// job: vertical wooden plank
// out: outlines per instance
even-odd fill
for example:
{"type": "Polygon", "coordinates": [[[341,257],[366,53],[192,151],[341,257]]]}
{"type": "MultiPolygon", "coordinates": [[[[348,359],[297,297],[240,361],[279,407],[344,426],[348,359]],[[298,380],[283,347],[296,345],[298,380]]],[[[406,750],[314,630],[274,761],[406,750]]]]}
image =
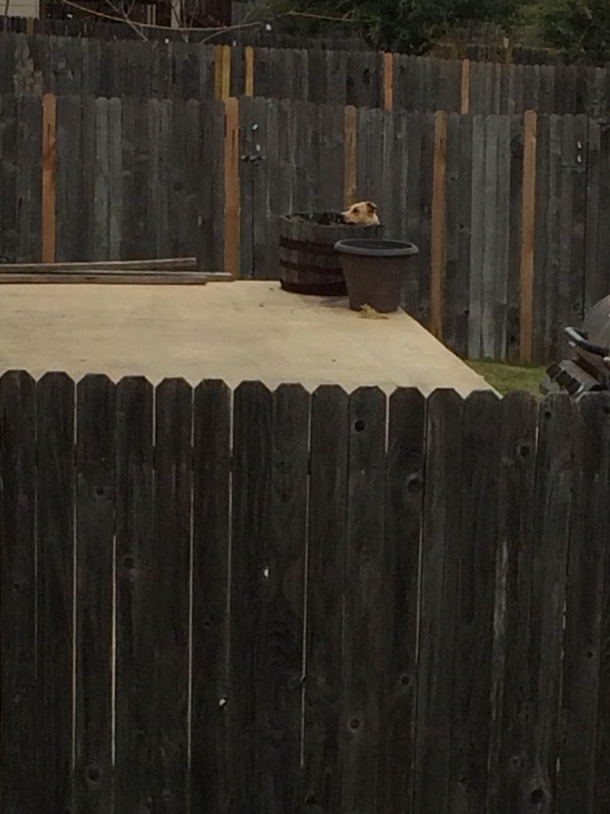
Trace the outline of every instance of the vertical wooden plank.
{"type": "MultiPolygon", "coordinates": [[[[329,51],[327,57],[328,79],[328,98],[329,104],[343,108],[346,104],[346,84],[348,61],[349,54],[345,51],[329,51]]],[[[395,96],[394,85],[392,82],[392,101],[394,104],[395,96]]],[[[396,58],[393,54],[393,65],[396,58]]]]}
{"type": "Polygon", "coordinates": [[[573,308],[572,296],[574,283],[572,274],[573,232],[575,201],[576,156],[575,116],[571,115],[563,116],[562,125],[561,162],[559,216],[559,272],[557,290],[557,313],[558,349],[562,352],[567,351],[567,342],[563,334],[563,327],[572,324],[573,308]]]}
{"type": "MultiPolygon", "coordinates": [[[[108,259],[109,253],[109,186],[108,99],[100,98],[95,101],[95,147],[94,198],[93,202],[94,222],[93,246],[94,250],[93,259],[100,261],[108,259]]],[[[150,191],[156,193],[159,185],[154,183],[150,191]]],[[[156,233],[156,224],[150,229],[149,234],[153,234],[153,227],[156,233]]],[[[153,205],[149,202],[149,207],[153,205]]]]}
{"type": "Polygon", "coordinates": [[[485,810],[488,788],[488,754],[491,722],[492,648],[494,637],[494,603],[497,537],[499,455],[502,402],[494,393],[480,391],[472,393],[463,404],[463,448],[460,478],[462,496],[458,542],[459,552],[457,563],[457,591],[452,732],[451,810],[476,813],[485,810]]]}
{"type": "Polygon", "coordinates": [[[459,112],[461,105],[461,64],[455,60],[449,59],[441,59],[440,64],[439,89],[437,103],[437,110],[443,110],[448,113],[459,112]]]}
{"type": "MultiPolygon", "coordinates": [[[[562,683],[561,673],[564,656],[564,630],[567,568],[569,559],[571,514],[576,482],[574,447],[564,439],[575,439],[576,427],[574,405],[566,396],[549,396],[540,406],[538,418],[538,445],[536,465],[536,486],[534,494],[534,544],[533,578],[530,621],[530,678],[533,690],[525,695],[531,699],[534,715],[521,721],[526,737],[531,733],[527,729],[533,725],[533,742],[528,753],[526,740],[523,746],[526,750],[519,765],[514,767],[522,772],[521,794],[535,794],[543,808],[549,808],[554,795],[562,735],[561,703],[562,683]]],[[[509,780],[515,781],[515,773],[509,780]]]]}
{"type": "Polygon", "coordinates": [[[0,232],[0,256],[4,262],[16,262],[18,249],[17,200],[17,166],[18,162],[17,153],[17,109],[15,97],[5,95],[0,97],[0,113],[2,123],[0,127],[0,187],[2,191],[0,198],[0,213],[3,228],[0,232]]]}
{"type": "MultiPolygon", "coordinates": [[[[170,163],[169,172],[171,183],[169,191],[169,216],[170,250],[173,257],[188,256],[183,243],[193,236],[198,237],[198,223],[187,223],[187,176],[192,179],[195,174],[191,168],[199,164],[199,138],[195,137],[190,141],[195,153],[187,157],[187,131],[195,126],[195,133],[199,134],[199,107],[196,101],[194,116],[191,108],[187,116],[187,104],[183,98],[175,98],[173,102],[174,110],[171,126],[171,141],[172,149],[169,158],[170,163]]],[[[198,252],[198,240],[196,240],[195,256],[198,252]]]]}
{"type": "Polygon", "coordinates": [[[474,115],[472,122],[472,168],[471,191],[471,231],[470,258],[468,340],[468,356],[473,359],[481,358],[482,352],[482,316],[485,219],[486,218],[485,201],[485,120],[481,115],[474,115]]]}
{"type": "MultiPolygon", "coordinates": [[[[530,657],[533,554],[534,491],[535,483],[537,406],[534,397],[522,391],[508,393],[502,400],[501,409],[498,486],[495,633],[492,668],[492,721],[490,729],[488,810],[499,813],[518,810],[521,803],[519,782],[514,782],[512,757],[526,753],[530,743],[523,738],[530,735],[523,699],[530,704],[535,683],[530,657]]],[[[527,794],[526,785],[522,793],[527,794]]]]}
{"type": "Polygon", "coordinates": [[[344,172],[344,204],[346,208],[357,201],[358,187],[357,171],[358,165],[358,112],[356,107],[349,105],[345,107],[344,118],[344,151],[345,155],[344,172]]]}
{"type": "Polygon", "coordinates": [[[511,124],[509,116],[498,116],[498,165],[496,235],[496,244],[497,267],[494,283],[495,295],[495,307],[493,312],[494,330],[494,358],[505,360],[507,351],[507,328],[509,259],[510,245],[510,192],[511,170],[511,124]]]}
{"type": "Polygon", "coordinates": [[[579,114],[574,121],[574,157],[573,180],[573,217],[571,229],[570,284],[570,307],[569,316],[570,324],[579,325],[584,317],[585,265],[585,236],[587,216],[587,168],[589,156],[588,151],[588,124],[589,120],[585,114],[579,114]]]}
{"type": "Polygon", "coordinates": [[[116,548],[115,563],[116,585],[116,628],[115,797],[114,802],[116,814],[128,814],[146,807],[153,794],[152,748],[154,711],[151,702],[153,686],[153,629],[151,624],[156,600],[153,576],[151,569],[154,537],[153,468],[153,387],[145,378],[129,377],[121,380],[116,387],[116,548]]]}
{"type": "MultiPolygon", "coordinates": [[[[406,201],[406,239],[412,242],[419,247],[421,243],[420,235],[421,230],[420,191],[421,184],[422,116],[419,112],[407,115],[406,133],[407,165],[407,180],[405,193],[406,201]]],[[[419,318],[420,297],[421,259],[419,254],[411,258],[413,262],[404,291],[405,309],[414,317],[419,318]]]]}
{"type": "Polygon", "coordinates": [[[437,111],[435,116],[432,207],[431,218],[431,254],[430,287],[430,317],[429,324],[432,334],[441,340],[443,336],[444,302],[444,285],[446,254],[447,197],[447,113],[443,111],[437,111]]]}
{"type": "Polygon", "coordinates": [[[252,46],[246,46],[244,50],[245,67],[244,88],[244,96],[254,96],[254,50],[252,46]]]}
{"type": "Polygon", "coordinates": [[[546,318],[545,319],[545,359],[555,359],[562,346],[562,327],[560,319],[560,303],[563,296],[563,288],[561,268],[562,215],[563,159],[563,133],[564,117],[553,115],[549,117],[549,204],[547,210],[546,232],[547,236],[547,278],[549,282],[546,288],[545,303],[546,318]]]}
{"type": "Polygon", "coordinates": [[[56,232],[56,180],[57,146],[56,98],[54,94],[46,94],[43,98],[43,130],[42,153],[42,263],[49,263],[55,262],[56,232]]]}
{"type": "Polygon", "coordinates": [[[508,361],[514,362],[518,360],[519,354],[520,322],[520,257],[522,214],[523,149],[523,125],[521,117],[510,115],[510,180],[509,255],[507,295],[507,322],[506,355],[508,361]]]}
{"type": "MultiPolygon", "coordinates": [[[[358,121],[358,168],[357,172],[358,182],[358,197],[364,199],[371,199],[381,206],[384,193],[383,186],[384,128],[384,118],[388,118],[390,114],[385,113],[379,109],[364,109],[359,112],[358,121]]],[[[385,217],[382,210],[379,217],[385,217]]]]}
{"type": "Polygon", "coordinates": [[[166,379],[157,386],[155,394],[155,483],[154,487],[155,517],[154,549],[151,553],[151,587],[155,600],[151,621],[153,625],[153,666],[151,703],[153,707],[153,809],[183,812],[188,811],[189,665],[191,522],[191,459],[192,389],[183,379],[166,379]]]}
{"type": "Polygon", "coordinates": [[[497,227],[498,217],[498,171],[499,167],[498,144],[498,132],[499,122],[497,116],[493,115],[485,119],[485,156],[484,201],[485,213],[481,300],[482,304],[481,325],[481,353],[483,358],[495,358],[495,310],[497,302],[496,288],[498,257],[497,227]]]}
{"type": "Polygon", "coordinates": [[[422,115],[421,162],[421,172],[419,194],[420,221],[419,248],[419,258],[420,280],[418,319],[426,325],[429,325],[430,298],[430,280],[432,207],[434,164],[435,118],[433,113],[422,115]]]}
{"type": "Polygon", "coordinates": [[[122,228],[123,222],[123,178],[122,155],[122,103],[120,99],[115,98],[108,101],[108,168],[109,172],[108,187],[108,202],[109,206],[108,227],[108,259],[113,260],[121,259],[122,228]]]}
{"type": "Polygon", "coordinates": [[[607,239],[607,234],[610,227],[610,128],[602,127],[600,135],[600,182],[597,247],[597,265],[600,277],[603,282],[600,286],[606,294],[610,289],[610,253],[606,251],[607,239]]]}
{"type": "MultiPolygon", "coordinates": [[[[198,255],[201,268],[213,271],[224,268],[226,234],[225,229],[226,216],[225,163],[225,140],[226,106],[222,101],[211,100],[199,104],[199,126],[196,133],[191,136],[198,144],[193,143],[192,149],[199,152],[199,163],[201,168],[196,189],[197,201],[198,242],[199,246],[198,255]]],[[[194,119],[191,126],[196,126],[194,119]]]]}
{"type": "Polygon", "coordinates": [[[263,611],[257,636],[259,660],[255,681],[259,726],[254,745],[257,762],[258,798],[264,808],[277,814],[297,808],[302,798],[302,683],[305,676],[303,658],[305,564],[307,513],[308,450],[310,396],[302,386],[282,384],[274,392],[272,398],[272,440],[270,486],[267,523],[266,570],[263,574],[263,611]]]}
{"type": "MultiPolygon", "coordinates": [[[[344,113],[341,107],[323,105],[317,111],[319,115],[320,161],[319,186],[319,199],[323,207],[328,210],[340,210],[343,205],[343,193],[344,185],[343,181],[344,163],[343,123],[344,113]]],[[[284,135],[278,131],[277,135],[280,139],[284,135]]],[[[271,185],[272,192],[276,184],[271,185]]],[[[273,151],[269,150],[270,159],[273,151]]],[[[382,219],[384,214],[382,210],[382,219]]]]}
{"type": "Polygon", "coordinates": [[[263,97],[267,98],[274,94],[271,86],[272,80],[270,73],[269,47],[258,47],[255,52],[255,77],[254,96],[263,97]]]}
{"type": "Polygon", "coordinates": [[[115,387],[107,376],[88,375],[77,385],[76,508],[75,522],[76,536],[76,759],[76,809],[85,812],[105,812],[112,806],[112,683],[113,661],[112,650],[115,511],[115,387]]]}
{"type": "Polygon", "coordinates": [[[386,468],[385,537],[385,573],[389,597],[386,603],[387,618],[385,623],[387,668],[383,687],[380,756],[379,809],[393,814],[412,809],[414,789],[415,732],[417,683],[418,593],[424,482],[425,399],[418,390],[400,388],[390,396],[388,440],[386,468]]]}
{"type": "Polygon", "coordinates": [[[583,310],[585,314],[601,299],[608,294],[606,274],[601,275],[604,269],[598,253],[600,230],[601,176],[601,132],[600,123],[591,118],[588,123],[588,136],[586,170],[586,186],[585,245],[583,310]]]}
{"type": "Polygon", "coordinates": [[[595,810],[600,812],[607,808],[610,797],[610,728],[608,723],[609,719],[609,699],[607,690],[609,669],[609,660],[610,621],[609,617],[610,599],[610,586],[608,577],[610,565],[606,546],[604,557],[604,579],[603,594],[601,600],[602,606],[599,678],[600,693],[598,699],[597,718],[598,726],[597,733],[595,777],[595,810]]]}
{"type": "Polygon", "coordinates": [[[211,100],[216,98],[216,47],[212,45],[201,45],[198,50],[199,64],[199,95],[200,101],[204,100],[211,100]]]}
{"type": "Polygon", "coordinates": [[[37,383],[36,429],[37,437],[37,533],[38,569],[37,592],[38,711],[37,785],[42,805],[57,811],[73,810],[73,748],[74,726],[73,714],[74,558],[74,510],[75,506],[74,433],[75,394],[73,381],[63,374],[47,373],[37,383]]]}
{"type": "Polygon", "coordinates": [[[462,65],[461,76],[461,94],[460,111],[462,114],[466,114],[470,112],[471,72],[470,62],[468,59],[464,59],[461,64],[462,65]]]}
{"type": "MultiPolygon", "coordinates": [[[[47,653],[37,654],[36,578],[36,384],[26,372],[9,371],[0,378],[0,625],[2,632],[2,657],[0,661],[0,777],[3,809],[7,814],[35,814],[44,803],[45,782],[51,780],[37,761],[36,744],[41,732],[41,721],[37,715],[39,695],[36,684],[37,660],[46,658],[47,653]],[[42,783],[32,782],[34,776],[42,783]]],[[[61,786],[67,779],[65,775],[58,779],[61,786]]]]}
{"type": "Polygon", "coordinates": [[[340,745],[342,739],[343,625],[343,607],[346,579],[347,479],[348,449],[348,395],[338,386],[321,386],[313,393],[311,409],[311,468],[308,525],[306,669],[304,720],[304,801],[325,814],[338,810],[341,798],[341,778],[340,745]],[[333,546],[327,545],[332,538],[333,546]]]}
{"type": "Polygon", "coordinates": [[[380,692],[385,671],[384,647],[382,635],[386,601],[384,565],[384,529],[386,405],[385,393],[376,388],[359,388],[350,396],[349,417],[348,505],[346,591],[344,602],[344,654],[342,788],[342,809],[351,811],[358,808],[374,811],[378,792],[380,721],[380,692]]]}
{"type": "Polygon", "coordinates": [[[228,45],[218,45],[215,47],[216,59],[215,65],[216,75],[215,83],[216,85],[216,91],[215,98],[226,102],[230,95],[231,69],[231,47],[228,45]]]}
{"type": "Polygon", "coordinates": [[[524,114],[524,138],[522,212],[522,231],[520,281],[520,359],[524,362],[531,362],[533,358],[533,333],[534,301],[533,297],[534,269],[536,183],[536,155],[537,113],[530,110],[524,114]]]}
{"type": "Polygon", "coordinates": [[[534,298],[536,306],[534,313],[533,358],[541,363],[545,363],[545,338],[547,334],[546,320],[547,316],[546,299],[553,296],[552,290],[555,283],[550,274],[549,253],[549,216],[550,200],[549,196],[550,186],[550,122],[548,116],[540,116],[537,123],[536,176],[536,223],[534,269],[534,298]]]}
{"type": "Polygon", "coordinates": [[[277,110],[277,101],[272,99],[254,99],[252,103],[253,123],[253,150],[252,154],[253,174],[253,276],[257,279],[265,279],[277,277],[278,255],[270,245],[270,194],[269,190],[272,179],[270,178],[268,156],[270,150],[275,150],[277,145],[277,132],[270,132],[269,128],[270,108],[277,110]]]}
{"type": "Polygon", "coordinates": [[[154,171],[157,176],[157,185],[154,195],[154,206],[157,225],[156,240],[156,256],[162,258],[171,256],[170,223],[170,189],[171,185],[170,170],[170,157],[173,151],[171,140],[173,113],[173,100],[164,97],[157,109],[157,133],[158,165],[154,171]]]}
{"type": "Polygon", "coordinates": [[[460,493],[454,488],[455,472],[462,469],[462,400],[453,390],[436,390],[427,400],[427,416],[424,509],[424,518],[421,549],[422,557],[420,584],[420,624],[418,674],[421,678],[417,686],[417,727],[415,765],[415,802],[415,812],[449,811],[451,766],[451,723],[453,698],[458,548],[454,542],[460,519],[460,493]]]}
{"type": "MultiPolygon", "coordinates": [[[[269,186],[269,204],[271,215],[268,226],[269,234],[269,248],[273,256],[273,268],[276,275],[279,261],[279,215],[288,213],[292,208],[293,174],[291,143],[293,116],[293,105],[289,100],[283,100],[277,105],[271,105],[268,114],[268,123],[269,133],[274,134],[275,138],[270,145],[267,155],[269,177],[274,180],[269,186]]],[[[332,136],[326,131],[325,135],[328,139],[328,156],[332,161],[334,150],[332,136]]],[[[342,201],[342,179],[338,187],[333,183],[334,193],[342,201]]],[[[322,132],[325,125],[324,109],[320,109],[320,127],[322,132]]],[[[342,110],[335,109],[340,120],[340,133],[342,133],[342,110]]],[[[341,161],[342,155],[341,144],[339,144],[339,171],[342,172],[341,161]]],[[[332,172],[337,168],[333,165],[329,173],[332,180],[337,178],[332,172]]],[[[324,182],[329,182],[325,177],[324,182]]]]}
{"type": "Polygon", "coordinates": [[[390,112],[393,108],[394,76],[394,55],[390,52],[383,53],[383,108],[390,112]]]}
{"type": "Polygon", "coordinates": [[[448,226],[449,234],[454,233],[448,245],[448,262],[447,273],[451,280],[452,293],[447,295],[447,300],[451,296],[452,325],[446,338],[452,337],[452,349],[461,356],[466,356],[468,351],[471,256],[471,226],[473,154],[472,148],[473,130],[473,119],[471,115],[460,116],[459,121],[456,113],[454,122],[450,121],[448,162],[450,162],[449,173],[448,226]],[[451,243],[457,239],[457,254],[454,268],[452,264],[456,249],[451,243]],[[455,157],[452,152],[457,149],[458,153],[455,157]],[[453,179],[457,172],[457,182],[453,179]],[[459,144],[455,145],[457,139],[459,144]]]}
{"type": "MultiPolygon", "coordinates": [[[[573,811],[576,804],[590,810],[602,811],[603,796],[596,799],[595,771],[598,741],[603,751],[599,768],[607,764],[607,722],[598,722],[598,707],[600,695],[601,634],[604,592],[604,567],[607,560],[608,508],[607,500],[610,457],[610,394],[589,394],[579,402],[575,440],[575,480],[573,484],[565,618],[565,644],[561,711],[563,728],[560,757],[562,769],[557,788],[556,810],[561,813],[573,811]]],[[[597,790],[607,796],[607,776],[597,790]]]]}
{"type": "Polygon", "coordinates": [[[239,124],[237,132],[239,139],[237,157],[238,164],[240,200],[239,211],[239,237],[240,241],[239,262],[240,276],[249,278],[253,277],[254,265],[253,251],[254,231],[254,166],[253,162],[255,129],[253,131],[254,117],[254,99],[244,98],[239,104],[239,124]]]}
{"type": "Polygon", "coordinates": [[[17,262],[40,262],[42,251],[42,108],[40,97],[32,95],[24,95],[17,100],[17,157],[16,180],[17,224],[17,262]]]}
{"type": "Polygon", "coordinates": [[[240,158],[239,125],[240,118],[239,107],[239,100],[235,98],[229,98],[225,104],[224,173],[225,195],[225,228],[224,269],[235,277],[239,276],[240,232],[240,158]]]}
{"type": "MultiPolygon", "coordinates": [[[[200,179],[190,169],[199,163],[201,139],[200,128],[200,103],[195,99],[188,99],[183,121],[179,124],[180,114],[174,111],[174,128],[179,128],[184,134],[184,155],[181,159],[184,163],[184,213],[183,222],[178,227],[180,254],[197,256],[201,267],[200,248],[201,244],[199,232],[200,228],[199,212],[200,198],[200,179]]],[[[224,133],[224,122],[225,114],[223,110],[214,112],[214,156],[217,170],[213,173],[213,188],[217,187],[219,180],[224,194],[224,169],[223,163],[224,133]],[[216,135],[220,128],[220,138],[216,135]]],[[[221,261],[216,267],[221,271],[224,267],[224,228],[222,232],[221,261]]],[[[221,221],[220,226],[224,227],[224,212],[222,208],[213,213],[216,221],[221,221]]],[[[215,246],[219,242],[215,239],[215,246]]]]}
{"type": "Polygon", "coordinates": [[[191,743],[192,787],[191,810],[227,811],[229,807],[228,775],[231,757],[228,736],[227,699],[229,695],[229,640],[229,577],[231,394],[226,384],[220,381],[205,380],[195,389],[194,406],[193,539],[192,570],[193,599],[192,624],[192,714],[191,743]]]}
{"type": "MultiPolygon", "coordinates": [[[[264,621],[265,601],[271,576],[268,546],[268,514],[271,484],[272,422],[272,395],[260,382],[244,382],[235,390],[233,410],[233,472],[231,514],[232,522],[230,668],[231,702],[226,707],[230,717],[231,767],[231,783],[235,810],[251,810],[260,804],[257,770],[259,757],[257,753],[260,711],[258,706],[257,681],[260,672],[258,656],[264,621]]],[[[275,571],[273,584],[277,584],[275,571]]]]}
{"type": "MultiPolygon", "coordinates": [[[[142,190],[148,187],[149,142],[147,102],[133,98],[121,100],[122,120],[121,124],[122,142],[122,151],[121,162],[123,170],[122,199],[125,222],[122,232],[121,255],[124,260],[138,259],[146,256],[146,249],[149,244],[147,237],[147,213],[148,201],[142,190]]],[[[87,135],[83,129],[83,141],[87,135]]],[[[83,143],[83,155],[86,149],[83,143]]]]}
{"type": "Polygon", "coordinates": [[[58,97],[57,102],[57,231],[56,260],[60,262],[83,261],[87,259],[86,253],[85,226],[83,222],[83,214],[86,208],[83,198],[83,189],[81,180],[82,160],[82,105],[79,97],[58,97]]]}
{"type": "Polygon", "coordinates": [[[404,208],[405,200],[404,192],[406,183],[407,167],[407,156],[405,146],[404,116],[398,111],[390,113],[384,111],[381,115],[381,127],[382,131],[381,140],[382,147],[381,166],[379,172],[381,182],[375,189],[380,191],[377,201],[381,213],[380,217],[385,227],[384,234],[387,238],[404,238],[405,218],[404,208]]]}

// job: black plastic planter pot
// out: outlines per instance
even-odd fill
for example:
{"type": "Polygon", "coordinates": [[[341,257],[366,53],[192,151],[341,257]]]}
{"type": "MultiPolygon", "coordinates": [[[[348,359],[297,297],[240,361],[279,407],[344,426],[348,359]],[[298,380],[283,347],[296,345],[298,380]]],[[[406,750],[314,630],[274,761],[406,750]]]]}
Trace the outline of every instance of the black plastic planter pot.
{"type": "Polygon", "coordinates": [[[335,249],[341,254],[343,271],[347,286],[350,309],[359,310],[366,304],[380,313],[390,313],[396,311],[400,306],[402,290],[408,268],[408,258],[420,250],[413,244],[400,241],[373,239],[346,239],[335,242],[335,249]]]}

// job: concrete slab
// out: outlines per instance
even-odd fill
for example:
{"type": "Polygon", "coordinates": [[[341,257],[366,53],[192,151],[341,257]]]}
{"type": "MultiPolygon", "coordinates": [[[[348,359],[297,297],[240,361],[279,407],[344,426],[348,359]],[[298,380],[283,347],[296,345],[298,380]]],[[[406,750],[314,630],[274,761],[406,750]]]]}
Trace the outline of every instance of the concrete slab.
{"type": "Polygon", "coordinates": [[[232,387],[247,379],[259,379],[272,388],[283,382],[299,382],[311,390],[323,383],[338,383],[349,392],[361,385],[378,385],[389,393],[398,386],[415,386],[426,394],[439,387],[452,387],[464,396],[476,389],[491,389],[484,380],[402,311],[385,319],[365,319],[348,309],[346,301],[304,297],[282,291],[278,283],[266,281],[243,281],[196,286],[42,285],[0,285],[0,370],[24,368],[37,377],[50,370],[63,370],[77,379],[88,373],[106,373],[115,381],[126,375],[144,375],[154,384],[164,377],[181,376],[196,385],[202,378],[222,378],[232,387]]]}

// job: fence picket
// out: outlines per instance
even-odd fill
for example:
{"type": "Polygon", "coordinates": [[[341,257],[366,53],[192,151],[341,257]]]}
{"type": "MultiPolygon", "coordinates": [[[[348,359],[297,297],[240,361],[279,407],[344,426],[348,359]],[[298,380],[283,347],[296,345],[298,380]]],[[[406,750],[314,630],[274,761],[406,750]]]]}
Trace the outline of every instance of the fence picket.
{"type": "MultiPolygon", "coordinates": [[[[37,622],[36,572],[37,560],[36,523],[36,385],[31,376],[22,372],[6,372],[0,380],[0,585],[0,623],[3,633],[2,658],[0,662],[0,698],[2,702],[2,725],[0,729],[0,780],[4,810],[32,814],[40,808],[45,798],[68,801],[69,781],[68,765],[61,762],[66,753],[59,749],[60,755],[45,751],[50,747],[66,745],[66,733],[56,731],[50,711],[39,705],[39,695],[36,690],[37,654],[37,622]],[[37,740],[42,733],[48,736],[50,743],[37,740]],[[54,779],[53,769],[59,770],[54,779]]],[[[47,663],[41,667],[50,679],[44,695],[62,703],[69,720],[69,703],[56,696],[47,663]]],[[[43,603],[43,628],[46,632],[48,606],[43,603]]]]}

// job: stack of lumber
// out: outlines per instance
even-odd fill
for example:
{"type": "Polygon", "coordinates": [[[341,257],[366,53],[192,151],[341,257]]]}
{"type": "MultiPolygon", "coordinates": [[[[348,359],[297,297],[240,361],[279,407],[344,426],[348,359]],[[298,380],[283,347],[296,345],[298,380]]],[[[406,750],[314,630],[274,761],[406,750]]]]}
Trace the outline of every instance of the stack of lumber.
{"type": "Polygon", "coordinates": [[[66,283],[125,284],[200,285],[216,281],[232,281],[232,275],[224,272],[210,273],[197,271],[197,259],[193,257],[129,261],[90,262],[86,263],[54,263],[0,264],[0,284],[16,283],[23,284],[66,283]]]}

